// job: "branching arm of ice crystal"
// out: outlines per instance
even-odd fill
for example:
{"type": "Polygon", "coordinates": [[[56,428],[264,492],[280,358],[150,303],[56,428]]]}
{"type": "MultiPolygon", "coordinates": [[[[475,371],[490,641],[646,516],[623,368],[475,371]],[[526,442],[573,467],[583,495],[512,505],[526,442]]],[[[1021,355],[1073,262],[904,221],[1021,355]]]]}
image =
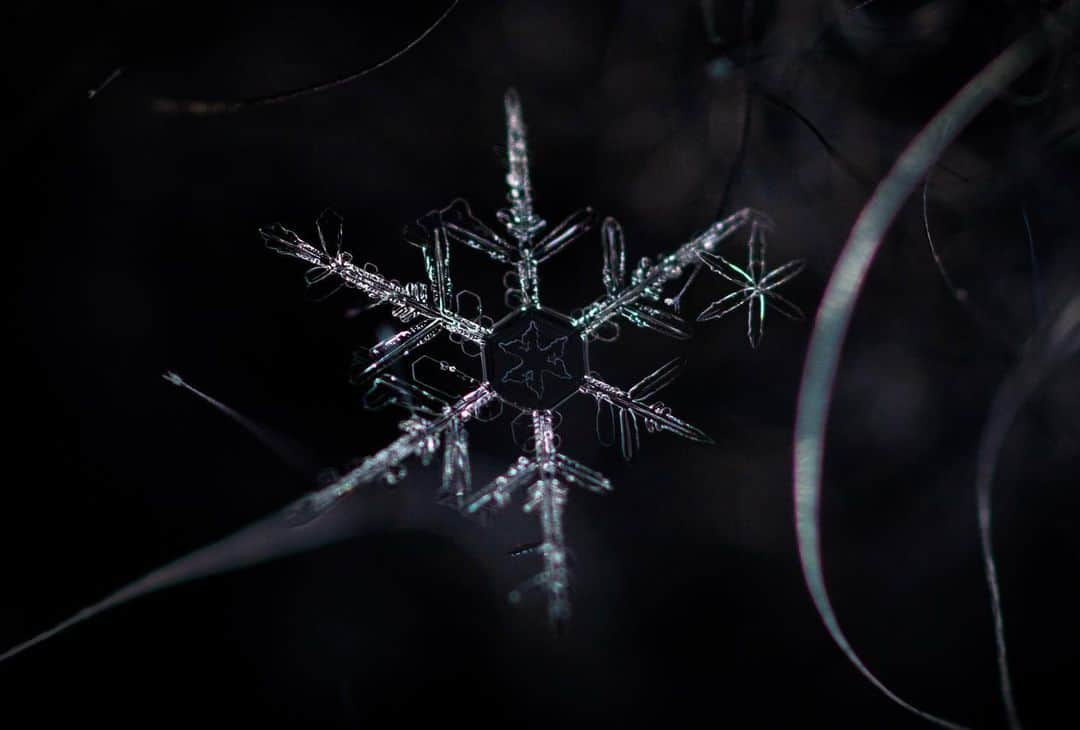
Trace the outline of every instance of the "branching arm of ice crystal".
{"type": "Polygon", "coordinates": [[[531,240],[547,223],[533,211],[533,205],[527,144],[522,110],[519,96],[514,89],[508,89],[504,98],[507,127],[507,154],[508,170],[506,179],[509,187],[508,199],[511,208],[498,211],[498,217],[517,242],[518,252],[516,259],[518,281],[523,307],[539,307],[537,263],[533,253],[531,240]]]}
{"type": "Polygon", "coordinates": [[[546,222],[535,213],[533,206],[527,143],[522,108],[519,95],[512,87],[505,94],[504,101],[507,129],[507,153],[508,171],[506,180],[509,187],[508,200],[512,206],[499,212],[499,218],[518,241],[527,242],[541,229],[545,226],[546,222]]]}
{"type": "Polygon", "coordinates": [[[596,398],[599,407],[612,408],[619,426],[621,452],[625,459],[630,460],[639,444],[639,419],[643,420],[647,431],[666,430],[687,439],[703,443],[713,443],[712,439],[701,430],[673,416],[670,408],[659,402],[647,403],[646,401],[675,378],[681,368],[681,361],[676,358],[655,371],[627,391],[622,390],[601,380],[592,374],[586,375],[578,392],[596,398]]]}
{"type": "Polygon", "coordinates": [[[560,251],[590,229],[593,216],[591,208],[583,208],[570,215],[538,241],[533,240],[547,224],[534,210],[530,177],[528,150],[521,101],[515,90],[509,89],[504,98],[507,128],[508,200],[510,207],[498,211],[497,216],[514,241],[506,241],[474,216],[464,200],[456,200],[440,212],[449,238],[486,253],[497,261],[514,265],[515,283],[507,292],[515,300],[512,305],[530,308],[540,307],[537,266],[560,251]]]}
{"type": "Polygon", "coordinates": [[[538,547],[543,559],[543,570],[511,594],[511,600],[518,600],[525,589],[540,588],[547,594],[549,618],[557,627],[569,617],[570,607],[568,595],[569,577],[566,547],[562,524],[568,485],[577,485],[598,493],[610,492],[612,486],[606,477],[557,452],[552,413],[546,410],[532,412],[533,458],[522,457],[503,475],[471,497],[466,503],[466,510],[471,513],[490,506],[497,508],[507,505],[516,490],[528,488],[525,512],[536,512],[540,520],[542,540],[538,547]]]}
{"type": "Polygon", "coordinates": [[[766,219],[759,213],[747,207],[710,226],[706,231],[669,253],[664,255],[654,264],[643,258],[627,284],[625,274],[625,249],[621,229],[615,221],[609,218],[605,222],[603,237],[605,268],[603,277],[607,291],[606,295],[585,307],[573,325],[584,335],[589,335],[617,316],[622,316],[639,326],[651,328],[676,337],[687,336],[679,318],[673,314],[641,302],[642,299],[658,301],[665,285],[681,277],[688,266],[698,262],[697,254],[714,251],[720,243],[748,224],[766,219]]]}
{"type": "MultiPolygon", "coordinates": [[[[260,232],[268,247],[276,252],[302,260],[314,266],[308,280],[314,281],[332,276],[337,277],[346,285],[361,291],[378,303],[386,302],[394,306],[393,315],[406,322],[418,316],[438,324],[443,330],[474,342],[481,343],[488,330],[478,323],[460,316],[449,309],[439,297],[434,304],[429,302],[424,284],[403,285],[382,276],[370,266],[359,267],[352,263],[351,254],[340,249],[341,230],[339,218],[334,217],[337,227],[328,231],[327,216],[320,216],[318,224],[321,245],[317,247],[307,242],[295,232],[277,223],[263,227],[260,232]]],[[[431,265],[436,270],[445,263],[431,265]]]]}
{"type": "Polygon", "coordinates": [[[289,518],[294,524],[302,524],[316,517],[360,485],[382,478],[395,483],[403,474],[403,462],[410,457],[418,456],[427,461],[438,447],[443,432],[459,426],[470,419],[488,402],[497,397],[487,384],[482,385],[445,409],[439,416],[432,419],[410,418],[401,425],[405,433],[385,448],[368,457],[358,466],[328,486],[309,495],[295,506],[289,518]]]}
{"type": "Polygon", "coordinates": [[[530,488],[524,509],[526,513],[539,512],[542,540],[539,549],[543,562],[543,571],[530,582],[543,589],[547,593],[549,618],[556,627],[569,619],[570,609],[568,593],[569,581],[568,558],[563,527],[563,515],[567,498],[567,489],[558,479],[558,469],[555,459],[556,454],[555,437],[550,411],[535,411],[533,415],[535,457],[538,463],[539,477],[530,488]]]}

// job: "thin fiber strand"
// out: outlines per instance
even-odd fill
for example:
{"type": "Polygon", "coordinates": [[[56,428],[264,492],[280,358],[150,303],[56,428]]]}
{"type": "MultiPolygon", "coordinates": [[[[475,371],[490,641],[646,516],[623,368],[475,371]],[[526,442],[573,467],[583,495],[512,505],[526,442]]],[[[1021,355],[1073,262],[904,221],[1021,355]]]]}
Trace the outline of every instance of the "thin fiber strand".
{"type": "MultiPolygon", "coordinates": [[[[957,729],[962,726],[919,709],[893,692],[864,664],[843,633],[829,597],[825,582],[821,550],[820,521],[821,480],[827,416],[844,339],[859,294],[871,264],[893,220],[916,187],[966,125],[1014,80],[1033,64],[1049,43],[1043,26],[1023,35],[963,86],[914,138],[876,189],[858,217],[829,280],[814,323],[798,398],[793,459],[794,479],[795,524],[802,569],[811,597],[833,640],[865,678],[898,705],[938,726],[957,729]]],[[[1058,27],[1071,28],[1080,16],[1080,0],[1069,0],[1056,15],[1058,27]]]]}

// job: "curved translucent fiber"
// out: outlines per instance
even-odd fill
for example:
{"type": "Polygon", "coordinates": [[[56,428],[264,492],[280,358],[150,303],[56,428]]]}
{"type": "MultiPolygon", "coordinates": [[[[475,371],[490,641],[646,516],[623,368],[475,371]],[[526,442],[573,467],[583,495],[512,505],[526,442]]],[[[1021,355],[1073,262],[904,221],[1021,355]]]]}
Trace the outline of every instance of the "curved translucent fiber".
{"type": "MultiPolygon", "coordinates": [[[[817,312],[803,372],[798,401],[793,459],[794,481],[795,525],[803,572],[811,597],[831,636],[855,667],[892,701],[938,726],[953,728],[963,727],[920,709],[894,693],[862,662],[843,632],[829,598],[825,582],[821,550],[820,523],[821,479],[827,415],[843,342],[866,274],[891,224],[908,197],[961,130],[1009,84],[1033,64],[1047,46],[1049,22],[1017,40],[962,87],[914,138],[876,189],[858,217],[835,266],[817,312]]],[[[1056,29],[1074,26],[1080,14],[1080,0],[1071,0],[1060,9],[1053,20],[1056,29]]]]}

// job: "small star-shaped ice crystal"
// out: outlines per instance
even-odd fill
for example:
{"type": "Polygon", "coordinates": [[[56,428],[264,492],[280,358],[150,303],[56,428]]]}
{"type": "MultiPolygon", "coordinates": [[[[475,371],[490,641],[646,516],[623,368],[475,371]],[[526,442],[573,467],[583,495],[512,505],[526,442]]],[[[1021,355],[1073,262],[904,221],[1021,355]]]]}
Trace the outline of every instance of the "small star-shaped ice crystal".
{"type": "Polygon", "coordinates": [[[535,321],[517,338],[497,345],[506,354],[518,359],[518,363],[503,374],[502,381],[522,383],[538,398],[542,398],[544,390],[543,375],[547,374],[559,379],[568,380],[573,377],[565,365],[564,356],[567,340],[566,336],[557,337],[542,345],[540,341],[540,332],[535,321]]]}
{"type": "Polygon", "coordinates": [[[748,266],[745,270],[720,256],[706,252],[697,252],[698,258],[714,272],[741,288],[714,302],[697,317],[698,321],[720,318],[748,303],[748,336],[752,347],[756,347],[762,339],[767,299],[777,311],[793,320],[802,320],[805,316],[799,307],[774,290],[800,273],[805,266],[802,260],[791,261],[766,273],[764,263],[765,243],[764,234],[761,227],[754,223],[748,245],[748,266]]]}

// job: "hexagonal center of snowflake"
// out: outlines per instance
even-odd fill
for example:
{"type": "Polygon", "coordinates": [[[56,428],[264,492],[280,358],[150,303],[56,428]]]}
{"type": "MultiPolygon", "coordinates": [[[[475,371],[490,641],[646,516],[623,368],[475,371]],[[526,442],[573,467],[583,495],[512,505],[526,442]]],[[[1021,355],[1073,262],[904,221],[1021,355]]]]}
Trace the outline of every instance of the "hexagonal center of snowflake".
{"type": "Polygon", "coordinates": [[[508,403],[522,410],[553,409],[576,392],[588,370],[587,345],[568,318],[551,309],[517,311],[497,323],[484,345],[484,358],[486,377],[498,394],[508,403]]]}

